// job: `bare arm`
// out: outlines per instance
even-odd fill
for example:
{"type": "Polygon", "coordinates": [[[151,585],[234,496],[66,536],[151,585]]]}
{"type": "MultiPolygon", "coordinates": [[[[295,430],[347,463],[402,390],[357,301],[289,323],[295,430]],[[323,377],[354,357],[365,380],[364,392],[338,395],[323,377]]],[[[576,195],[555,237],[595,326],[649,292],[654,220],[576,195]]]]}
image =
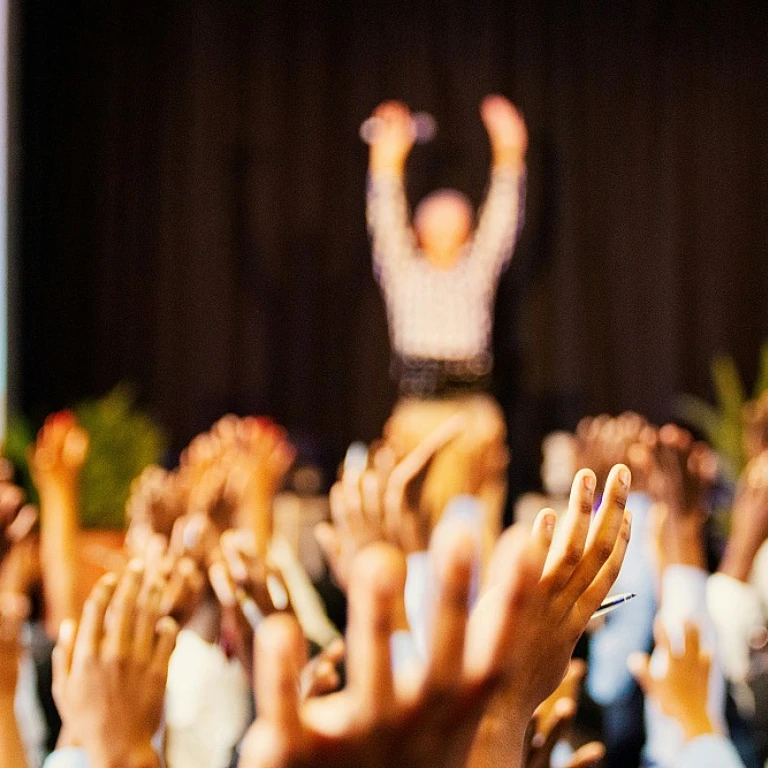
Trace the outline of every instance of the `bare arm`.
{"type": "Polygon", "coordinates": [[[28,612],[28,602],[23,595],[3,594],[0,598],[0,768],[22,768],[27,766],[26,756],[17,723],[14,708],[14,702],[18,671],[19,657],[19,637],[22,624],[28,612]]]}
{"type": "Polygon", "coordinates": [[[409,215],[404,186],[404,170],[406,161],[414,140],[410,112],[406,106],[398,102],[386,102],[376,109],[372,116],[379,121],[370,149],[367,200],[367,223],[372,242],[374,263],[379,278],[386,279],[387,272],[394,269],[413,253],[414,239],[409,223],[409,215]]]}
{"type": "Polygon", "coordinates": [[[55,638],[62,620],[74,618],[79,614],[78,595],[78,576],[77,535],[79,528],[79,482],[88,447],[88,436],[69,412],[60,412],[48,418],[29,457],[40,499],[41,544],[44,590],[47,607],[49,634],[55,638]]]}

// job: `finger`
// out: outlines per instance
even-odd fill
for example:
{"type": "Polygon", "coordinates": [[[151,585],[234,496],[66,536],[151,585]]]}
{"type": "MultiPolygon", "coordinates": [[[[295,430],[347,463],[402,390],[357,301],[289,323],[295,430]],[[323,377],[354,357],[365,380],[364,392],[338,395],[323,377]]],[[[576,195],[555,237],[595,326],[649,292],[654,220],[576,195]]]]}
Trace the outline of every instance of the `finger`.
{"type": "Polygon", "coordinates": [[[533,740],[533,746],[538,748],[536,753],[535,762],[531,764],[531,768],[549,768],[551,755],[554,748],[563,735],[570,722],[576,714],[576,703],[570,699],[561,699],[556,702],[552,716],[553,722],[548,731],[537,733],[533,740]]]}
{"type": "Polygon", "coordinates": [[[580,748],[574,753],[566,764],[564,768],[597,768],[605,756],[606,752],[605,745],[599,742],[590,742],[580,748]]]}
{"type": "Polygon", "coordinates": [[[91,592],[84,606],[76,638],[72,659],[72,667],[78,667],[88,659],[98,656],[103,636],[106,613],[118,582],[117,576],[113,573],[107,573],[99,580],[91,592]]]}
{"type": "Polygon", "coordinates": [[[188,619],[195,608],[204,586],[204,577],[193,560],[188,557],[182,557],[175,565],[161,597],[159,610],[161,615],[168,615],[179,621],[184,621],[188,619]]]}
{"type": "Polygon", "coordinates": [[[576,474],[572,484],[568,509],[553,545],[551,554],[544,573],[545,577],[551,580],[555,588],[560,588],[565,584],[581,561],[592,518],[596,477],[590,469],[583,469],[576,474]]]}
{"type": "Polygon", "coordinates": [[[359,481],[353,484],[344,480],[341,485],[343,492],[343,497],[342,512],[340,520],[340,528],[349,532],[350,535],[357,536],[364,531],[363,504],[362,496],[359,481]]]}
{"type": "MultiPolygon", "coordinates": [[[[248,581],[249,571],[243,552],[243,540],[238,531],[229,530],[225,532],[221,537],[221,551],[227,566],[228,571],[236,582],[243,584],[248,581]]],[[[254,545],[254,555],[255,553],[255,543],[254,545]]]]}
{"type": "Polygon", "coordinates": [[[390,476],[390,484],[395,488],[403,488],[417,475],[423,470],[436,453],[462,432],[467,426],[467,419],[464,414],[458,413],[452,416],[441,424],[412,450],[393,470],[390,476]]]}
{"type": "Polygon", "coordinates": [[[10,642],[14,644],[18,642],[23,624],[30,612],[30,602],[26,595],[12,592],[0,593],[0,640],[10,642]]]}
{"type": "Polygon", "coordinates": [[[361,720],[377,720],[392,714],[394,703],[394,696],[390,652],[390,637],[392,632],[395,601],[403,594],[405,582],[405,563],[402,554],[393,548],[383,544],[373,544],[360,552],[353,563],[349,592],[349,615],[347,637],[347,664],[348,684],[358,698],[361,720]]]}
{"type": "Polygon", "coordinates": [[[17,543],[24,539],[28,535],[35,523],[38,517],[38,512],[36,507],[31,504],[26,504],[20,510],[11,524],[7,527],[7,535],[10,541],[17,543]]]}
{"type": "Polygon", "coordinates": [[[382,510],[381,488],[378,476],[374,470],[366,470],[362,475],[360,480],[363,514],[369,525],[373,525],[377,530],[381,522],[382,510]]]}
{"type": "Polygon", "coordinates": [[[156,640],[150,670],[156,679],[166,679],[170,659],[175,647],[179,631],[179,625],[174,619],[168,616],[164,616],[157,622],[156,629],[156,640]]]}
{"type": "Polygon", "coordinates": [[[136,611],[136,605],[143,574],[143,566],[140,561],[135,560],[130,563],[118,585],[110,605],[107,617],[102,649],[102,658],[106,660],[117,660],[125,657],[128,653],[136,611]]]}
{"type": "Polygon", "coordinates": [[[314,536],[324,555],[326,560],[332,569],[336,569],[340,552],[340,544],[338,534],[334,526],[327,522],[321,522],[316,525],[314,529],[314,536]]]}
{"type": "Polygon", "coordinates": [[[152,579],[151,584],[147,587],[144,598],[140,600],[137,612],[133,642],[133,657],[144,663],[148,663],[152,656],[154,641],[155,629],[160,613],[160,603],[164,582],[158,579],[152,579]]]}
{"type": "Polygon", "coordinates": [[[552,544],[557,522],[557,516],[553,509],[546,508],[538,513],[532,527],[528,549],[531,562],[539,563],[538,574],[543,575],[552,544]]]}
{"type": "Polygon", "coordinates": [[[661,618],[657,617],[655,621],[654,620],[653,630],[655,645],[667,652],[670,656],[673,655],[671,640],[665,624],[661,618]]]}
{"type": "Polygon", "coordinates": [[[77,628],[77,623],[71,619],[66,619],[60,625],[58,638],[52,654],[52,664],[53,686],[54,693],[60,690],[67,680],[71,668],[77,628]]]}
{"type": "Polygon", "coordinates": [[[324,658],[335,666],[342,662],[344,659],[346,650],[344,640],[341,638],[336,638],[329,643],[322,651],[322,655],[324,658]]]}
{"type": "Polygon", "coordinates": [[[259,710],[259,718],[270,722],[288,738],[299,733],[301,727],[299,716],[299,679],[306,657],[306,644],[298,624],[294,618],[285,614],[275,614],[264,621],[257,634],[255,659],[256,677],[256,699],[259,710]]]}
{"type": "Polygon", "coordinates": [[[615,546],[626,520],[624,513],[631,480],[631,473],[627,467],[621,464],[613,467],[608,477],[602,502],[590,528],[584,555],[562,591],[568,601],[575,602],[596,578],[601,569],[613,555],[615,546]]]}
{"type": "Polygon", "coordinates": [[[627,666],[631,674],[645,695],[652,695],[654,682],[649,669],[650,659],[648,655],[643,653],[632,653],[627,660],[627,666]]]}
{"type": "Polygon", "coordinates": [[[230,609],[234,608],[237,604],[235,592],[235,585],[223,563],[214,563],[209,567],[208,572],[209,580],[217,599],[223,608],[230,609]]]}
{"type": "Polygon", "coordinates": [[[438,582],[438,593],[433,624],[428,681],[436,691],[447,690],[456,686],[461,678],[468,610],[468,603],[473,565],[478,556],[475,536],[463,526],[455,524],[447,524],[438,529],[432,543],[438,582]]]}
{"type": "Polygon", "coordinates": [[[600,606],[619,576],[631,535],[632,514],[629,510],[625,510],[621,529],[608,560],[604,563],[591,583],[584,588],[581,582],[571,583],[563,590],[563,600],[574,605],[572,616],[575,622],[576,631],[580,633],[600,606]],[[576,590],[582,589],[581,593],[576,590]]]}

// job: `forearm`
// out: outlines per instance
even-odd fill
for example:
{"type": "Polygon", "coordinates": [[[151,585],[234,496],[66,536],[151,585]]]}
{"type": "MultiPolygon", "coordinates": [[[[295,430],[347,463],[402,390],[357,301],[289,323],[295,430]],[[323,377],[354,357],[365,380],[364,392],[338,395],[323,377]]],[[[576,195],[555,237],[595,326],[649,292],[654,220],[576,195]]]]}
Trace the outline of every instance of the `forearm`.
{"type": "Polygon", "coordinates": [[[408,207],[402,174],[386,171],[369,174],[367,192],[367,223],[372,242],[374,262],[378,275],[382,277],[401,266],[412,255],[414,244],[413,234],[410,228],[408,207]]]}
{"type": "Polygon", "coordinates": [[[718,570],[724,574],[745,583],[749,581],[754,561],[761,544],[735,535],[729,538],[726,549],[718,570]]]}
{"type": "Polygon", "coordinates": [[[494,148],[492,155],[492,170],[509,170],[521,174],[525,167],[525,157],[520,148],[515,146],[502,147],[494,148]]]}
{"type": "Polygon", "coordinates": [[[86,750],[91,764],[91,768],[159,768],[161,764],[160,758],[151,744],[147,743],[120,754],[113,754],[105,753],[100,749],[86,750]]]}
{"type": "Polygon", "coordinates": [[[27,765],[26,756],[16,720],[14,708],[14,697],[12,692],[1,692],[0,697],[0,768],[21,768],[27,765]]]}
{"type": "Polygon", "coordinates": [[[55,635],[62,620],[69,618],[76,618],[79,613],[77,603],[77,587],[78,569],[77,546],[79,499],[75,489],[53,487],[40,490],[41,524],[41,547],[44,589],[51,631],[55,635]]]}
{"type": "Polygon", "coordinates": [[[505,165],[493,169],[488,193],[480,214],[473,245],[474,257],[478,259],[478,265],[483,265],[495,272],[500,271],[509,258],[520,230],[524,214],[525,168],[505,165]]]}

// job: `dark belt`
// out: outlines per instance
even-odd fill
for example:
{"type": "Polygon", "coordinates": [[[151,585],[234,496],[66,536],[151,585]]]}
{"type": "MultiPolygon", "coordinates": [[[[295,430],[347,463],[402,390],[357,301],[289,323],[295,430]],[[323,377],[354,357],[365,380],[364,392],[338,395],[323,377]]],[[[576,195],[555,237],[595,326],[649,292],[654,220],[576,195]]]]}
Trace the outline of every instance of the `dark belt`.
{"type": "Polygon", "coordinates": [[[399,356],[394,357],[392,363],[392,373],[397,382],[400,395],[427,398],[446,398],[464,394],[485,392],[489,389],[491,377],[492,358],[488,355],[468,360],[445,360],[399,356]]]}

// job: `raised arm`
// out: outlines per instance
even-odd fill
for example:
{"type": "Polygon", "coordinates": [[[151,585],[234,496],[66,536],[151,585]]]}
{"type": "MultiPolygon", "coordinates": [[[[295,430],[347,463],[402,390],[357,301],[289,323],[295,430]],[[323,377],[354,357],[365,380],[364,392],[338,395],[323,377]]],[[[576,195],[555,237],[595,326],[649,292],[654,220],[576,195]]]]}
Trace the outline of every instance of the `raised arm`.
{"type": "Polygon", "coordinates": [[[48,630],[51,637],[57,637],[61,620],[75,618],[79,613],[77,536],[79,529],[79,493],[80,477],[87,454],[89,441],[88,435],[78,424],[72,412],[63,411],[48,417],[29,453],[29,462],[40,499],[41,550],[48,630]]]}
{"type": "Polygon", "coordinates": [[[522,224],[524,202],[525,158],[528,140],[526,127],[522,117],[515,107],[503,96],[493,95],[485,98],[481,106],[481,116],[488,132],[492,150],[492,170],[489,190],[480,214],[473,244],[473,259],[477,268],[488,269],[495,277],[503,270],[510,258],[522,224]]]}
{"type": "Polygon", "coordinates": [[[377,122],[370,148],[367,199],[367,219],[369,232],[371,237],[375,270],[379,279],[386,279],[386,273],[395,269],[413,254],[414,236],[409,224],[408,209],[404,186],[404,171],[406,160],[414,142],[414,135],[410,112],[407,106],[399,102],[391,101],[378,106],[372,116],[377,122]]]}

